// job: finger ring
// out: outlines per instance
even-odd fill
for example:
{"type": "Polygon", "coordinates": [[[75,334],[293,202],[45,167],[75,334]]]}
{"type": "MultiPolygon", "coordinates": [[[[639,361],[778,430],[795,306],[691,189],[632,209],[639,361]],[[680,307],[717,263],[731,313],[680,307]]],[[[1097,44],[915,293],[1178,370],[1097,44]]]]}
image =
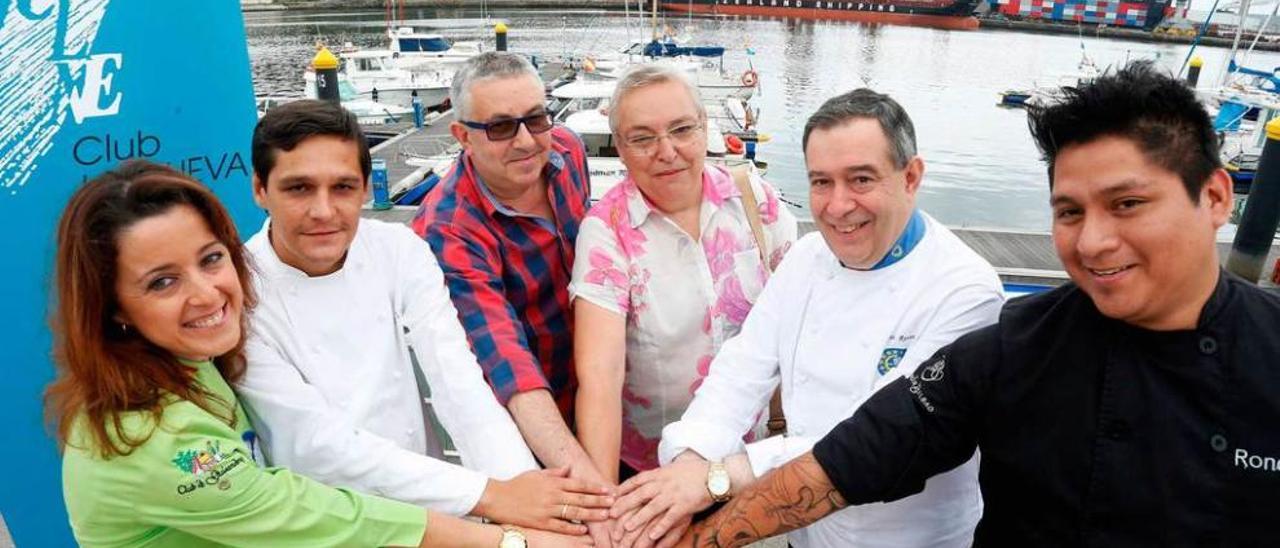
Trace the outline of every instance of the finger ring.
{"type": "Polygon", "coordinates": [[[566,503],[567,504],[562,504],[562,506],[560,514],[560,519],[566,519],[567,514],[568,510],[568,504],[566,503]]]}

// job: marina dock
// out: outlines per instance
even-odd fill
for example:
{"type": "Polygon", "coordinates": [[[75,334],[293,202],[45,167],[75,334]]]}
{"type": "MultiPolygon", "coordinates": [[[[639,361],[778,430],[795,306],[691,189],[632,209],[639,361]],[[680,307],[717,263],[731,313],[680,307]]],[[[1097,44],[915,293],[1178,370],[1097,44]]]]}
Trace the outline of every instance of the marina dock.
{"type": "MultiPolygon", "coordinates": [[[[1059,261],[1050,233],[984,228],[950,227],[953,232],[972,249],[993,265],[1002,280],[1007,283],[1052,286],[1060,285],[1070,280],[1059,261]]],[[[365,210],[363,216],[391,222],[408,223],[417,211],[417,206],[398,206],[386,211],[365,210]]],[[[1263,271],[1265,276],[1280,258],[1280,245],[1273,244],[1266,263],[1269,267],[1263,271]]],[[[1225,264],[1231,248],[1231,241],[1218,241],[1219,258],[1225,264]]],[[[814,223],[808,219],[799,221],[799,236],[816,230],[814,223]]],[[[1269,280],[1263,279],[1258,283],[1264,287],[1276,287],[1269,280]]]]}
{"type": "MultiPolygon", "coordinates": [[[[1051,286],[1061,285],[1069,280],[1054,248],[1051,234],[1047,232],[981,227],[948,227],[968,246],[993,265],[1005,283],[1051,286]]],[[[388,184],[394,195],[396,190],[411,187],[431,174],[431,166],[416,165],[415,158],[457,153],[458,148],[448,129],[452,111],[428,114],[423,127],[417,129],[411,119],[387,126],[369,126],[365,131],[393,135],[371,149],[371,156],[383,159],[388,167],[388,184]]],[[[397,206],[385,211],[365,210],[364,216],[392,222],[409,223],[418,206],[397,206]]],[[[1280,244],[1273,243],[1265,264],[1263,279],[1258,281],[1262,287],[1276,287],[1269,278],[1280,257],[1280,244]]],[[[546,83],[562,76],[565,69],[561,63],[552,62],[543,64],[540,70],[546,83]]],[[[1219,240],[1218,247],[1220,261],[1225,265],[1232,244],[1231,240],[1219,240]]],[[[803,235],[817,229],[811,219],[800,219],[799,234],[803,235]]]]}
{"type": "Polygon", "coordinates": [[[373,126],[365,131],[373,130],[380,134],[389,134],[393,136],[370,148],[371,157],[386,161],[388,172],[387,182],[393,194],[399,189],[409,188],[426,178],[432,171],[432,166],[416,165],[412,160],[436,156],[456,149],[456,144],[448,129],[452,115],[450,111],[428,115],[422,128],[416,128],[412,120],[385,126],[373,126]]]}

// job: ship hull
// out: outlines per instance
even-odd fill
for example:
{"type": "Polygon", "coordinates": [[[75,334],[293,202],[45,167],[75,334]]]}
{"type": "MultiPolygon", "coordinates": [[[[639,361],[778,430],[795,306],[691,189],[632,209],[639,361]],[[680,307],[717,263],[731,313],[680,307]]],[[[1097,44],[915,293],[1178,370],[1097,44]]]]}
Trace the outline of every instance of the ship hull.
{"type": "Polygon", "coordinates": [[[835,2],[808,0],[695,0],[691,2],[665,2],[660,5],[666,10],[704,14],[739,15],[809,19],[827,19],[886,24],[921,26],[957,30],[973,30],[979,28],[979,22],[972,14],[975,4],[975,0],[941,1],[898,2],[891,0],[851,2],[847,1],[835,2]]]}

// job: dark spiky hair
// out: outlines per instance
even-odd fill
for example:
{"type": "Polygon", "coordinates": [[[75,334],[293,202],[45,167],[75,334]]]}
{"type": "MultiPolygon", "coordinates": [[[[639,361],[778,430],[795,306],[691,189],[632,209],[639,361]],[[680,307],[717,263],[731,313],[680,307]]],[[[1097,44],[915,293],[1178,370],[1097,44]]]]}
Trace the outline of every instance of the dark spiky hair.
{"type": "Polygon", "coordinates": [[[267,188],[269,174],[275,168],[278,151],[289,152],[308,139],[317,136],[333,136],[356,143],[359,164],[366,182],[371,172],[371,157],[368,145],[357,117],[339,105],[325,101],[315,100],[297,100],[271,109],[260,119],[254,131],[251,144],[252,163],[258,183],[267,188]]]}
{"type": "Polygon", "coordinates": [[[1114,73],[1109,71],[1088,84],[1063,89],[1063,98],[1049,105],[1030,109],[1028,117],[1030,131],[1047,164],[1050,186],[1054,183],[1055,160],[1064,148],[1087,143],[1103,137],[1119,137],[1128,139],[1140,149],[1149,161],[1179,176],[1193,202],[1197,202],[1201,188],[1213,172],[1222,166],[1218,140],[1207,112],[1192,90],[1175,78],[1157,70],[1149,60],[1134,61],[1114,73]]]}

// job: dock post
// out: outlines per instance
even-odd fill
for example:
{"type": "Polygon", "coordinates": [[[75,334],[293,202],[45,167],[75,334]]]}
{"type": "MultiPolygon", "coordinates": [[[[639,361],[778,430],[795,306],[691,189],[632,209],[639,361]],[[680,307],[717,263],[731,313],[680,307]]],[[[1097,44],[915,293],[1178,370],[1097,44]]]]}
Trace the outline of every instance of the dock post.
{"type": "Polygon", "coordinates": [[[419,129],[423,127],[424,123],[424,109],[420,98],[417,94],[416,90],[411,92],[411,103],[413,111],[413,119],[415,127],[419,129]]]}
{"type": "Polygon", "coordinates": [[[316,92],[317,98],[337,104],[341,103],[337,72],[339,65],[338,59],[326,47],[321,47],[312,61],[312,66],[316,74],[316,92]]]}
{"type": "Polygon", "coordinates": [[[1280,118],[1266,124],[1267,139],[1260,157],[1257,172],[1250,189],[1241,221],[1236,233],[1227,263],[1228,270],[1254,283],[1258,281],[1275,236],[1277,225],[1280,221],[1280,118]]]}
{"type": "Polygon", "coordinates": [[[1200,56],[1195,56],[1190,62],[1187,77],[1187,83],[1190,88],[1194,89],[1197,87],[1198,81],[1204,62],[1200,56]]]}
{"type": "Polygon", "coordinates": [[[494,26],[496,45],[496,51],[507,51],[508,47],[507,35],[508,27],[503,22],[499,22],[494,26]]]}

